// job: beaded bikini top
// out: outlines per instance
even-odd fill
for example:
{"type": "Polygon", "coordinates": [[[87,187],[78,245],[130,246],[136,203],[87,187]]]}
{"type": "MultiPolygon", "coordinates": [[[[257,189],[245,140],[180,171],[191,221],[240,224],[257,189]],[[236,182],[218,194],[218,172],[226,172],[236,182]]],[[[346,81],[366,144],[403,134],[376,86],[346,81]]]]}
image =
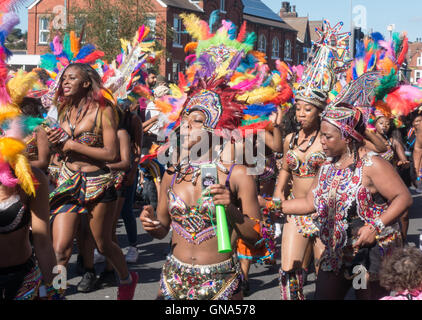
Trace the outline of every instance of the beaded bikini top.
{"type": "MultiPolygon", "coordinates": [[[[175,232],[190,243],[197,245],[205,241],[216,237],[215,227],[216,223],[215,212],[215,207],[211,196],[204,196],[199,200],[199,204],[194,206],[189,206],[175,193],[173,187],[177,176],[176,172],[172,179],[171,185],[167,191],[169,213],[172,219],[172,227],[175,232]]],[[[226,181],[226,186],[229,185],[229,181],[234,164],[230,169],[226,181]]]]}
{"type": "Polygon", "coordinates": [[[286,161],[290,170],[291,170],[293,175],[300,177],[315,177],[320,167],[326,160],[326,155],[321,151],[311,153],[307,155],[305,161],[302,162],[293,150],[289,149],[286,154],[286,161]]]}

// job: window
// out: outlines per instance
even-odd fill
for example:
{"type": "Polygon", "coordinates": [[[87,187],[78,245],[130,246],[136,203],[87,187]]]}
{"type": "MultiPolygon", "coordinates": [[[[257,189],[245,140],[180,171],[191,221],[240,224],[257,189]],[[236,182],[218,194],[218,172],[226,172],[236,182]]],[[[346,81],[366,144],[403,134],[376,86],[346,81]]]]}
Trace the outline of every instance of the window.
{"type": "Polygon", "coordinates": [[[182,21],[180,17],[179,16],[175,16],[174,19],[173,29],[174,35],[173,42],[173,46],[177,47],[181,47],[182,45],[182,36],[181,38],[182,32],[182,21]]]}
{"type": "Polygon", "coordinates": [[[258,51],[260,51],[266,53],[266,39],[265,35],[260,35],[258,41],[258,51]]]}
{"type": "Polygon", "coordinates": [[[422,71],[420,71],[416,70],[415,73],[415,83],[419,83],[418,82],[422,77],[422,71]]]}
{"type": "Polygon", "coordinates": [[[278,59],[280,57],[279,52],[279,41],[277,37],[275,37],[274,39],[273,37],[272,44],[272,59],[278,59]]]}
{"type": "Polygon", "coordinates": [[[284,59],[287,60],[292,60],[292,48],[290,40],[285,40],[284,51],[284,59]]]}
{"type": "Polygon", "coordinates": [[[178,62],[173,62],[173,82],[177,82],[178,81],[178,77],[180,71],[181,73],[181,64],[178,62]]]}
{"type": "Polygon", "coordinates": [[[422,57],[418,57],[417,60],[417,66],[420,67],[422,66],[422,57]]]}
{"type": "Polygon", "coordinates": [[[146,19],[146,24],[150,29],[150,36],[153,37],[155,36],[156,22],[156,17],[154,16],[148,16],[146,19]]]}
{"type": "Polygon", "coordinates": [[[40,17],[39,20],[39,44],[48,44],[50,30],[49,32],[49,22],[50,22],[48,17],[40,17]]]}
{"type": "Polygon", "coordinates": [[[220,12],[221,12],[225,13],[226,11],[225,4],[225,0],[220,0],[220,12]]]}

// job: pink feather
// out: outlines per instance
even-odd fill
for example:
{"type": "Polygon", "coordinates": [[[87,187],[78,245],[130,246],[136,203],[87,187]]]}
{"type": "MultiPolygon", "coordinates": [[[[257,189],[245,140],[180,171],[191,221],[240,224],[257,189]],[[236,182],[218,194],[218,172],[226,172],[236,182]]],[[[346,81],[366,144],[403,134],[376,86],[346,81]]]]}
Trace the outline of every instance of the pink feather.
{"type": "Polygon", "coordinates": [[[13,176],[10,169],[9,165],[5,162],[1,161],[0,164],[0,182],[7,187],[14,187],[17,185],[18,181],[18,179],[13,176]]]}
{"type": "Polygon", "coordinates": [[[15,118],[10,122],[9,127],[6,131],[5,129],[5,136],[12,138],[21,139],[25,138],[24,137],[24,136],[21,123],[20,124],[19,118],[15,118]]]}
{"type": "Polygon", "coordinates": [[[61,42],[61,40],[59,36],[55,36],[57,37],[54,37],[53,42],[54,51],[54,55],[60,55],[63,51],[63,46],[61,42]]]}
{"type": "Polygon", "coordinates": [[[145,32],[145,27],[143,24],[139,29],[138,43],[139,42],[141,42],[143,38],[143,36],[145,32]]]}

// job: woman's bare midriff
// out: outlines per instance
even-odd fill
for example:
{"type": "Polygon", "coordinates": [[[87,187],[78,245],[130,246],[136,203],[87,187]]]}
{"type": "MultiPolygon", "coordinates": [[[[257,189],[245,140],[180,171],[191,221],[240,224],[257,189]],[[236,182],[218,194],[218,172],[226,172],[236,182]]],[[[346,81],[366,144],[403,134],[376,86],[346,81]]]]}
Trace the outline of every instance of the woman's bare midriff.
{"type": "Polygon", "coordinates": [[[293,194],[295,198],[301,198],[306,197],[311,187],[315,177],[313,177],[301,178],[293,175],[293,181],[292,194],[293,194]]]}
{"type": "Polygon", "coordinates": [[[105,167],[105,162],[101,161],[96,161],[91,158],[75,153],[70,153],[66,159],[66,165],[70,170],[74,171],[78,171],[86,173],[93,172],[97,171],[105,167]]]}
{"type": "Polygon", "coordinates": [[[29,240],[29,228],[28,226],[8,234],[0,234],[0,268],[15,266],[23,264],[29,259],[32,253],[31,246],[29,240]]]}

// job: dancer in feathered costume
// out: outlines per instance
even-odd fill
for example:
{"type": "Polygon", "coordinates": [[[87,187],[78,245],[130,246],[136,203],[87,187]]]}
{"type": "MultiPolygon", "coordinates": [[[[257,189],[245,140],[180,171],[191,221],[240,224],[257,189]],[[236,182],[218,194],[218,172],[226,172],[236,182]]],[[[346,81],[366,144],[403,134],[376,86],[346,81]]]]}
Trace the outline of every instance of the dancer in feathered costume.
{"type": "Polygon", "coordinates": [[[0,275],[3,279],[0,284],[1,300],[6,299],[30,300],[39,297],[39,290],[42,285],[46,285],[44,298],[61,298],[64,293],[53,288],[51,284],[53,277],[53,269],[56,264],[55,256],[50,238],[48,203],[48,181],[41,171],[36,168],[31,167],[25,155],[26,146],[23,140],[39,123],[28,117],[23,116],[18,105],[24,95],[27,82],[23,82],[18,85],[7,84],[8,76],[8,70],[6,62],[11,53],[5,46],[5,41],[12,28],[19,23],[19,18],[15,13],[9,12],[13,5],[20,5],[20,1],[0,1],[0,8],[0,134],[0,217],[0,275]],[[30,240],[29,227],[32,227],[32,238],[33,249],[30,240]]]}
{"type": "MultiPolygon", "coordinates": [[[[239,236],[252,246],[263,236],[253,228],[261,219],[254,178],[247,174],[247,166],[225,163],[222,154],[226,142],[248,133],[240,129],[248,105],[258,105],[263,109],[258,115],[265,115],[270,108],[274,112],[277,107],[268,105],[281,95],[277,90],[277,76],[269,78],[268,70],[262,61],[262,54],[252,51],[255,35],[246,33],[245,24],[236,37],[236,28],[231,22],[223,21],[221,27],[215,31],[205,22],[193,15],[182,15],[187,30],[197,42],[186,45],[186,52],[195,52],[186,58],[191,64],[184,74],[179,74],[179,84],[170,86],[171,94],[157,101],[157,105],[163,113],[159,120],[164,136],[168,137],[167,144],[158,154],[158,160],[163,161],[167,154],[170,165],[162,180],[161,191],[156,217],[151,207],[145,207],[140,217],[145,230],[155,237],[162,238],[167,234],[171,224],[173,231],[172,241],[174,249],[163,267],[161,279],[161,295],[167,299],[233,299],[241,297],[240,286],[242,274],[235,251],[218,254],[215,224],[215,205],[225,204],[232,246],[239,236]],[[198,181],[204,164],[217,167],[218,183],[204,189],[198,181]],[[195,159],[196,151],[200,147],[200,158],[195,159]],[[237,129],[238,136],[233,135],[232,131],[237,129]]],[[[252,131],[269,126],[270,121],[252,125],[252,131]]]]}

